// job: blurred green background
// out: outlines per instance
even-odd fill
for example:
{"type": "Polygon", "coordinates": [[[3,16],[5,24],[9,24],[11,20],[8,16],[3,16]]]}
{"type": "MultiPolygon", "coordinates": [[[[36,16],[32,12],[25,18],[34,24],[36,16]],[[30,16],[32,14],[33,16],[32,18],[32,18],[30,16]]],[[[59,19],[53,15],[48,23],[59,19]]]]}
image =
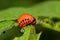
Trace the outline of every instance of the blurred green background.
{"type": "MultiPolygon", "coordinates": [[[[47,16],[52,18],[52,17],[57,17],[57,18],[60,18],[60,0],[0,0],[0,40],[16,40],[19,39],[21,37],[21,39],[26,37],[25,36],[27,36],[25,40],[28,40],[28,36],[30,40],[34,40],[37,39],[37,40],[40,39],[40,40],[60,40],[60,28],[59,25],[60,25],[60,21],[59,22],[56,22],[56,26],[53,27],[50,27],[51,25],[48,26],[47,28],[47,24],[45,28],[45,24],[44,27],[42,29],[44,30],[43,32],[42,35],[41,34],[35,34],[35,33],[33,33],[35,35],[32,38],[30,38],[29,34],[32,35],[32,34],[30,34],[29,30],[25,32],[29,32],[29,33],[25,33],[29,35],[23,35],[22,37],[21,36],[23,34],[20,32],[20,29],[18,28],[18,26],[16,26],[16,24],[15,24],[19,16],[22,14],[24,14],[24,13],[28,13],[32,15],[37,19],[37,25],[40,21],[39,22],[37,18],[40,16],[47,16]],[[17,37],[17,39],[15,37],[17,37]],[[38,35],[41,35],[41,36],[38,35]],[[45,29],[47,29],[45,30],[45,29]],[[12,35],[14,35],[12,36],[12,35]],[[42,37],[40,38],[40,37],[42,37]],[[5,33],[5,34],[4,33],[5,33]],[[33,39],[32,39],[33,38],[33,39]]],[[[42,28],[40,27],[41,25],[38,25],[36,26],[36,31],[39,33],[41,28],[42,28]]]]}
{"type": "Polygon", "coordinates": [[[29,7],[34,4],[40,2],[44,0],[0,0],[0,10],[6,9],[12,7],[29,7]]]}

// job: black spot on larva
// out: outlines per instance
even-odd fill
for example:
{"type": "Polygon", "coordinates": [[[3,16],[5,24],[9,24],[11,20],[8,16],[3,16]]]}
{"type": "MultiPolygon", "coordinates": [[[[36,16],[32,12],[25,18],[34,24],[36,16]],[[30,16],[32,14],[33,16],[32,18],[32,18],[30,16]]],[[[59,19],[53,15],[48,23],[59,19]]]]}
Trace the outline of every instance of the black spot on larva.
{"type": "Polygon", "coordinates": [[[24,21],[22,21],[18,24],[20,24],[24,21]]]}
{"type": "Polygon", "coordinates": [[[31,20],[27,21],[30,22],[31,22],[31,20]]]}
{"type": "Polygon", "coordinates": [[[24,24],[25,24],[25,23],[24,22],[24,24]]]}
{"type": "Polygon", "coordinates": [[[19,22],[22,23],[22,22],[23,21],[19,22]]]}
{"type": "Polygon", "coordinates": [[[22,21],[19,23],[19,26],[22,22],[22,21]]]}
{"type": "Polygon", "coordinates": [[[26,19],[25,20],[26,22],[26,19]]]}
{"type": "Polygon", "coordinates": [[[3,34],[7,33],[5,32],[7,31],[3,31],[3,34]]]}
{"type": "Polygon", "coordinates": [[[29,19],[30,18],[26,19],[29,20],[29,19]]]}
{"type": "Polygon", "coordinates": [[[23,20],[22,20],[23,22],[25,21],[23,20]]]}
{"type": "Polygon", "coordinates": [[[30,18],[27,19],[29,23],[30,22],[32,21],[28,19],[30,18]]]}

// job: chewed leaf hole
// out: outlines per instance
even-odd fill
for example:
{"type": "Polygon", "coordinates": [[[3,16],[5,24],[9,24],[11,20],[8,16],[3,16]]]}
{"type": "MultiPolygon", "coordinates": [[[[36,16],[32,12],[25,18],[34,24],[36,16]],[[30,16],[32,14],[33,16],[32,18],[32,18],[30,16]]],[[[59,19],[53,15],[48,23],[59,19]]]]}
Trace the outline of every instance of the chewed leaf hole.
{"type": "Polygon", "coordinates": [[[3,34],[7,33],[5,32],[7,31],[3,31],[3,34]]]}

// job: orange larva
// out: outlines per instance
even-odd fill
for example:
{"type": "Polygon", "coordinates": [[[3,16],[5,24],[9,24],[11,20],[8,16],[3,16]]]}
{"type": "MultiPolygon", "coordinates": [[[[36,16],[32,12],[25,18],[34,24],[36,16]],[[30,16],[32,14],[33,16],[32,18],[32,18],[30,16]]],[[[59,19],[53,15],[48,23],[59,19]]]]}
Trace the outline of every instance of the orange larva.
{"type": "Polygon", "coordinates": [[[32,15],[28,14],[25,14],[21,15],[18,19],[18,24],[20,28],[22,28],[28,25],[32,24],[32,25],[36,24],[36,20],[32,15]]]}

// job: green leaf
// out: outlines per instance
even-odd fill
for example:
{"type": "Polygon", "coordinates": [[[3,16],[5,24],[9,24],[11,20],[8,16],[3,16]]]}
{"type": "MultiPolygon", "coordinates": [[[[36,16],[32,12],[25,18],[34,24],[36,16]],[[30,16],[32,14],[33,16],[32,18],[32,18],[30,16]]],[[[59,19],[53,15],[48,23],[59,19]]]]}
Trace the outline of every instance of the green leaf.
{"type": "MultiPolygon", "coordinates": [[[[14,23],[13,21],[2,21],[4,22],[0,22],[0,40],[5,40],[5,39],[7,35],[4,34],[8,31],[6,30],[9,30],[13,27],[14,23]],[[13,25],[12,26],[12,24],[13,24],[13,25]],[[4,37],[4,35],[5,35],[5,36],[4,37]]],[[[7,36],[7,38],[8,38],[8,37],[7,36]]]]}
{"type": "Polygon", "coordinates": [[[60,0],[46,0],[49,1],[60,1],[60,0]]]}
{"type": "Polygon", "coordinates": [[[33,26],[26,26],[24,29],[24,33],[21,37],[17,37],[12,40],[39,40],[41,33],[37,34],[36,35],[35,30],[33,26]]]}
{"type": "Polygon", "coordinates": [[[32,15],[35,16],[31,13],[29,12],[31,11],[27,8],[19,7],[13,7],[15,8],[10,8],[6,10],[0,11],[0,21],[9,20],[14,20],[18,19],[19,16],[25,13],[27,13],[32,15]],[[2,16],[3,16],[3,17],[2,18],[2,16]]]}
{"type": "Polygon", "coordinates": [[[42,25],[42,27],[50,29],[56,31],[60,32],[60,27],[59,29],[60,24],[59,26],[60,22],[57,22],[57,23],[53,25],[52,23],[52,25],[45,22],[40,24],[42,25]]]}
{"type": "Polygon", "coordinates": [[[43,3],[40,3],[32,7],[25,8],[23,7],[15,7],[9,8],[5,10],[0,11],[0,21],[7,20],[14,20],[18,18],[21,14],[28,13],[32,15],[37,18],[39,16],[43,16],[56,17],[60,17],[60,10],[59,12],[60,8],[60,1],[47,1],[43,3]],[[2,18],[2,16],[3,16],[3,17],[2,18]]]}
{"type": "Polygon", "coordinates": [[[60,40],[60,32],[54,31],[55,30],[51,30],[47,29],[49,30],[45,30],[42,34],[40,39],[43,40],[60,40]]]}
{"type": "Polygon", "coordinates": [[[55,17],[59,17],[60,19],[60,10],[59,12],[60,8],[60,1],[45,1],[47,2],[40,3],[36,5],[31,8],[30,9],[33,14],[36,13],[35,15],[38,16],[44,16],[55,17]]]}
{"type": "Polygon", "coordinates": [[[0,25],[0,40],[11,40],[15,37],[18,37],[22,35],[22,33],[21,33],[19,28],[18,27],[17,25],[15,28],[14,24],[15,26],[15,22],[11,21],[3,21],[5,22],[1,22],[0,25]]]}
{"type": "Polygon", "coordinates": [[[43,19],[39,18],[39,22],[40,20],[39,24],[44,28],[50,29],[55,31],[60,32],[60,18],[56,18],[52,17],[52,18],[47,17],[49,18],[45,18],[43,19]]]}
{"type": "Polygon", "coordinates": [[[0,22],[0,35],[1,33],[2,32],[12,28],[13,25],[11,25],[15,23],[12,21],[3,21],[5,22],[0,22]]]}

